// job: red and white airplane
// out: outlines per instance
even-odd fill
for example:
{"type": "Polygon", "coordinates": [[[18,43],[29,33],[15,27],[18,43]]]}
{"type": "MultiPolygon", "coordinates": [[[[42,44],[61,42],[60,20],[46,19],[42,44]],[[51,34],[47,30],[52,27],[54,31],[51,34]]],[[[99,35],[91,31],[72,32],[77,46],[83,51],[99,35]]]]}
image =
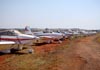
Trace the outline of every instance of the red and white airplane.
{"type": "Polygon", "coordinates": [[[20,50],[24,47],[21,45],[26,45],[24,44],[28,45],[29,43],[29,45],[33,43],[33,40],[35,40],[39,39],[39,37],[31,35],[22,34],[22,33],[16,30],[6,30],[4,31],[0,31],[0,44],[17,44],[18,46],[18,50],[20,50]]]}
{"type": "Polygon", "coordinates": [[[46,41],[44,42],[50,43],[54,41],[54,40],[58,40],[59,43],[63,42],[61,40],[63,37],[64,39],[64,34],[62,33],[58,33],[54,32],[50,33],[46,32],[48,33],[38,32],[34,32],[33,34],[29,26],[26,26],[25,29],[25,33],[29,35],[35,35],[39,37],[41,39],[46,41]]]}

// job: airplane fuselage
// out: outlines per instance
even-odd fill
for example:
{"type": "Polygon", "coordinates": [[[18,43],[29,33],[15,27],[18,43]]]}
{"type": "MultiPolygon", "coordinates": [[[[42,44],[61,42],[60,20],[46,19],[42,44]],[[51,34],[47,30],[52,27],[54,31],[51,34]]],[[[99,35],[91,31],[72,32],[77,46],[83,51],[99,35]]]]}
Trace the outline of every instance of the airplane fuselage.
{"type": "Polygon", "coordinates": [[[0,41],[13,41],[17,44],[25,44],[30,43],[34,38],[34,41],[36,37],[31,35],[22,34],[18,34],[13,32],[7,32],[9,33],[5,32],[1,32],[0,35],[0,41]]]}
{"type": "Polygon", "coordinates": [[[46,37],[50,39],[58,39],[56,40],[63,38],[63,35],[59,33],[38,33],[34,35],[37,35],[35,36],[42,37],[46,37]]]}

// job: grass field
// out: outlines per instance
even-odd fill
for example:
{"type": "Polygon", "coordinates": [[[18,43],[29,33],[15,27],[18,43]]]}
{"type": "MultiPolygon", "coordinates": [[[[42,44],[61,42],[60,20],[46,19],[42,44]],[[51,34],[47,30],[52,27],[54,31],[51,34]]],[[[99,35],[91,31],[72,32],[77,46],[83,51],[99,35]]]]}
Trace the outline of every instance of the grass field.
{"type": "MultiPolygon", "coordinates": [[[[14,66],[15,70],[17,69],[18,70],[54,70],[50,68],[52,68],[61,62],[59,58],[56,57],[57,53],[58,55],[61,50],[56,50],[58,51],[55,51],[51,53],[41,54],[42,55],[36,54],[31,55],[33,54],[18,55],[15,55],[12,57],[5,60],[6,63],[9,62],[7,65],[9,65],[9,67],[13,68],[14,66]]],[[[60,48],[63,49],[65,48],[60,48]]]]}

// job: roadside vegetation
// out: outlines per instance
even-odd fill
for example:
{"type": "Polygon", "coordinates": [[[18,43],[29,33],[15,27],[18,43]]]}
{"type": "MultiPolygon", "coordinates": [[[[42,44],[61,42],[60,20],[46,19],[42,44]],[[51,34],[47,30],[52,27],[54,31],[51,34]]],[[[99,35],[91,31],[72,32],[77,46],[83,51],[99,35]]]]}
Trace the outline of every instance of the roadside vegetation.
{"type": "Polygon", "coordinates": [[[97,36],[96,40],[99,44],[100,42],[100,34],[98,34],[98,38],[97,36]]]}

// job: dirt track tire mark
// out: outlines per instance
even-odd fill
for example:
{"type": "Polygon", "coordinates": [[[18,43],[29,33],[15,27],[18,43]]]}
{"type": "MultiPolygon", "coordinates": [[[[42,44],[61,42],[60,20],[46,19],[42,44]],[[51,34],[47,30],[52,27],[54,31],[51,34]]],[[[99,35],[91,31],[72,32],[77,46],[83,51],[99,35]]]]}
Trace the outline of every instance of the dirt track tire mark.
{"type": "Polygon", "coordinates": [[[69,48],[64,50],[58,53],[60,54],[57,54],[57,60],[58,58],[61,62],[62,60],[62,62],[58,64],[58,66],[56,70],[100,70],[100,48],[99,47],[100,45],[93,40],[98,36],[89,36],[91,37],[87,37],[80,39],[78,39],[70,43],[72,44],[69,48]]]}

